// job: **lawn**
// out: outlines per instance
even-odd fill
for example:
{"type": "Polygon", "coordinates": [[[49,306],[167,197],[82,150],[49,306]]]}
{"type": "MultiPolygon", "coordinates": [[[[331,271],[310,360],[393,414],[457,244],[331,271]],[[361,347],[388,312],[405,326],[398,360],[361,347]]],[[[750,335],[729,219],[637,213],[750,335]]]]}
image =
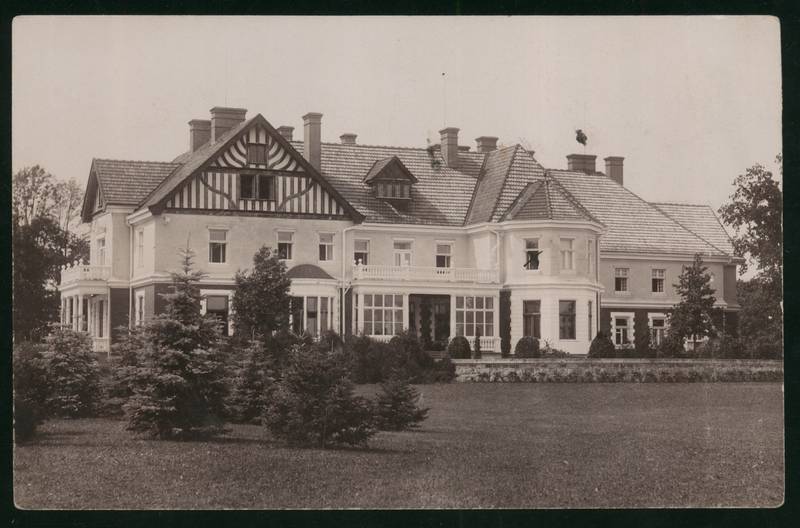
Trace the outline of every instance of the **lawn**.
{"type": "Polygon", "coordinates": [[[287,448],[274,441],[258,426],[234,426],[228,435],[212,442],[180,443],[136,439],[124,430],[124,422],[105,419],[48,422],[37,442],[16,449],[14,464],[15,501],[22,508],[114,509],[135,508],[477,508],[734,506],[779,506],[783,499],[783,396],[781,383],[658,384],[461,384],[421,386],[424,402],[432,411],[420,431],[378,434],[368,448],[328,450],[287,448]]]}

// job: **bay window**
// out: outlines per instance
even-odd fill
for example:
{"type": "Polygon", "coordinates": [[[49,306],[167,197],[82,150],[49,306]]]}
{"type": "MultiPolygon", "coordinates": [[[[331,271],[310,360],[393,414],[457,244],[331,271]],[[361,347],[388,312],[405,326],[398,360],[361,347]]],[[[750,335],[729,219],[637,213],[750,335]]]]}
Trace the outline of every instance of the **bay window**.
{"type": "Polygon", "coordinates": [[[559,301],[559,339],[576,339],[576,301],[572,300],[559,301]]]}
{"type": "Polygon", "coordinates": [[[561,252],[561,269],[567,271],[574,270],[574,250],[573,246],[574,240],[570,238],[561,238],[560,240],[561,252]]]}
{"type": "Polygon", "coordinates": [[[523,303],[523,335],[533,337],[539,339],[541,338],[541,300],[525,300],[523,303]]]}

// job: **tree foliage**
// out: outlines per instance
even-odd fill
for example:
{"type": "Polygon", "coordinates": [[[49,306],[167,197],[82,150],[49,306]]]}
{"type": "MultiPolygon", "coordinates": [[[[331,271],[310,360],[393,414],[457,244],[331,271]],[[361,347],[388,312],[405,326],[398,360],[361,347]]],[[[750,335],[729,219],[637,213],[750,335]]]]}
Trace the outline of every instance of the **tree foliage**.
{"type": "Polygon", "coordinates": [[[38,165],[20,170],[12,177],[12,220],[13,316],[15,340],[38,340],[46,334],[47,325],[57,320],[59,308],[59,297],[56,286],[60,280],[60,266],[89,258],[89,246],[87,241],[73,232],[72,226],[77,221],[82,191],[75,181],[59,182],[38,165]]]}
{"type": "Polygon", "coordinates": [[[46,338],[43,356],[46,367],[47,383],[49,387],[46,408],[48,414],[67,417],[85,417],[93,414],[102,396],[101,391],[99,366],[92,352],[90,338],[84,333],[56,326],[46,338]]]}
{"type": "Polygon", "coordinates": [[[290,299],[288,293],[291,280],[286,275],[286,266],[268,246],[262,246],[254,256],[252,270],[238,271],[235,278],[236,284],[232,307],[236,315],[236,334],[243,339],[264,339],[276,332],[280,332],[288,329],[288,318],[290,299]]]}
{"type": "Polygon", "coordinates": [[[364,445],[376,431],[374,415],[371,402],[354,394],[354,386],[348,376],[347,370],[338,354],[331,353],[326,347],[295,345],[290,353],[289,362],[274,390],[263,421],[273,435],[293,445],[315,445],[324,448],[334,444],[364,445]]]}
{"type": "Polygon", "coordinates": [[[145,324],[141,340],[143,347],[136,360],[135,373],[130,380],[132,393],[124,407],[128,416],[128,429],[162,439],[191,439],[207,437],[223,432],[227,386],[225,376],[225,364],[220,349],[219,324],[213,317],[201,315],[199,283],[204,274],[193,270],[193,253],[187,249],[182,251],[181,271],[172,273],[173,292],[165,295],[166,311],[145,324]]]}
{"type": "Polygon", "coordinates": [[[378,426],[379,429],[397,431],[412,429],[418,427],[420,423],[426,419],[429,409],[419,407],[421,397],[418,391],[403,378],[399,377],[393,377],[381,384],[381,391],[378,395],[375,406],[378,426]]]}
{"type": "Polygon", "coordinates": [[[604,332],[599,331],[591,342],[588,354],[588,358],[607,358],[614,357],[616,351],[613,341],[604,332]]]}
{"type": "Polygon", "coordinates": [[[684,266],[681,274],[678,278],[678,283],[673,285],[681,299],[675,306],[669,320],[670,333],[675,337],[691,339],[695,350],[697,340],[706,337],[713,337],[715,333],[712,317],[715,311],[714,305],[716,301],[714,294],[715,290],[710,286],[710,276],[700,254],[695,254],[692,266],[684,266]]]}

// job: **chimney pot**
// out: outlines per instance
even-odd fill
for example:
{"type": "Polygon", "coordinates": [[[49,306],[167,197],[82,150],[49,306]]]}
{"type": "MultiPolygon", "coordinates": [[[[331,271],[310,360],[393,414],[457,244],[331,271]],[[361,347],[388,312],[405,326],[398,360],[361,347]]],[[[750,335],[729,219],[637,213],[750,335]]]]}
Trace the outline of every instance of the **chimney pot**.
{"type": "Polygon", "coordinates": [[[623,163],[624,157],[614,156],[611,156],[604,158],[606,170],[606,175],[615,181],[620,185],[623,185],[623,163]]]}
{"type": "Polygon", "coordinates": [[[219,107],[215,107],[210,110],[211,118],[211,139],[214,143],[224,134],[245,120],[247,110],[241,108],[219,107]]]}
{"type": "Polygon", "coordinates": [[[356,145],[356,142],[357,134],[351,133],[345,133],[339,136],[342,144],[347,145],[356,145]]]}
{"type": "Polygon", "coordinates": [[[291,142],[293,139],[293,133],[294,127],[288,126],[281,126],[277,128],[278,133],[286,140],[291,142]]]}
{"type": "Polygon", "coordinates": [[[449,127],[439,131],[441,138],[441,151],[446,165],[452,168],[457,168],[458,164],[458,136],[459,128],[449,127]]]}
{"type": "Polygon", "coordinates": [[[322,113],[310,112],[303,116],[304,126],[304,138],[303,153],[308,162],[318,170],[321,170],[321,123],[322,113]]]}
{"type": "Polygon", "coordinates": [[[578,154],[567,155],[568,165],[568,170],[583,172],[587,174],[592,174],[596,173],[595,166],[596,155],[578,154]]]}
{"type": "Polygon", "coordinates": [[[477,138],[476,137],[477,152],[482,153],[493,151],[497,149],[497,144],[498,138],[490,136],[482,136],[477,138]]]}
{"type": "Polygon", "coordinates": [[[190,150],[192,153],[210,141],[211,137],[211,120],[205,120],[195,119],[188,122],[190,129],[190,150]]]}

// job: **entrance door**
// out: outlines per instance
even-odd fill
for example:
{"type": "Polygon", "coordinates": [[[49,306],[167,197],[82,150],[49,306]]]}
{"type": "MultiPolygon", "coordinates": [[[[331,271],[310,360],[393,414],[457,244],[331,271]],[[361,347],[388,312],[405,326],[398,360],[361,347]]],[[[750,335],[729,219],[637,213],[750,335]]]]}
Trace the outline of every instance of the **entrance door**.
{"type": "Polygon", "coordinates": [[[434,326],[434,340],[438,342],[444,342],[450,337],[450,301],[449,297],[444,297],[442,298],[438,298],[433,302],[434,326]]]}

